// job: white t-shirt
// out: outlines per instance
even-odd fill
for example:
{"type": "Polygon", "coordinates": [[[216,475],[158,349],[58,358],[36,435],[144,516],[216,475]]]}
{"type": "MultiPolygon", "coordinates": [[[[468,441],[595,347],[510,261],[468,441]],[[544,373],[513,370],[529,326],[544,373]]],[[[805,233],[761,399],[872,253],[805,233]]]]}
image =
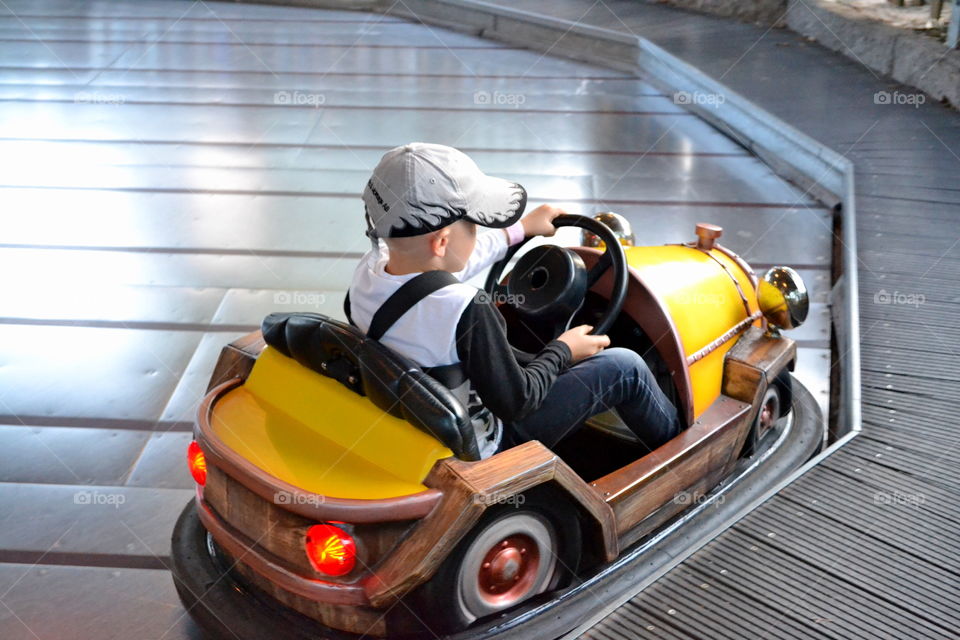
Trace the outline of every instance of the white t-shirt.
{"type": "MultiPolygon", "coordinates": [[[[456,329],[462,313],[481,290],[465,282],[505,256],[508,245],[506,235],[501,229],[490,229],[478,234],[475,248],[463,270],[453,274],[462,282],[442,288],[418,302],[394,323],[380,339],[381,343],[423,367],[432,367],[459,363],[456,342],[456,329]]],[[[379,253],[371,250],[362,257],[354,273],[350,287],[350,316],[355,325],[364,332],[368,330],[374,314],[399,287],[418,274],[394,275],[386,272],[385,267],[389,259],[389,251],[384,241],[379,241],[379,253]]],[[[502,423],[491,416],[480,421],[474,420],[474,426],[482,458],[490,455],[497,449],[502,433],[502,423]]],[[[471,392],[469,381],[452,391],[474,415],[478,403],[476,394],[471,392]]]]}

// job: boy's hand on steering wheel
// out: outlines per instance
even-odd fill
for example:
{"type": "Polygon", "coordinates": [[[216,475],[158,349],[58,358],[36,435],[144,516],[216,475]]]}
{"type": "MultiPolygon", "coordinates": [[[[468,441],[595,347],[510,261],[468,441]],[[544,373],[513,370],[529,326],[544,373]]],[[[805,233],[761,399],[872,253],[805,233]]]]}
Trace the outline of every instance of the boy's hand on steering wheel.
{"type": "Polygon", "coordinates": [[[556,233],[556,229],[552,223],[553,219],[560,215],[568,213],[562,209],[548,204],[544,204],[535,209],[521,219],[526,237],[539,236],[552,236],[556,233]]]}
{"type": "Polygon", "coordinates": [[[610,340],[608,336],[604,335],[588,335],[588,332],[594,328],[590,325],[580,325],[566,331],[556,339],[565,343],[570,349],[572,356],[572,360],[571,364],[575,363],[583,359],[597,354],[610,344],[610,340]]]}

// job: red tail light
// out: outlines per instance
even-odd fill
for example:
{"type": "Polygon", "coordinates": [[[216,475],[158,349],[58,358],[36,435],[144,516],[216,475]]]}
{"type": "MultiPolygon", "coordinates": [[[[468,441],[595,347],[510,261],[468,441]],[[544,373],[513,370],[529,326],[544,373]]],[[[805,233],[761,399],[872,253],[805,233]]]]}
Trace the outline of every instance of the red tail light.
{"type": "Polygon", "coordinates": [[[306,553],[311,563],[316,570],[329,576],[342,576],[347,574],[354,568],[356,559],[356,546],[353,537],[338,527],[327,524],[320,524],[309,527],[305,540],[305,547],[306,553]]]}
{"type": "Polygon", "coordinates": [[[207,472],[205,457],[203,452],[196,441],[192,441],[188,446],[187,455],[188,466],[191,474],[194,479],[199,485],[204,486],[205,484],[207,472]]]}

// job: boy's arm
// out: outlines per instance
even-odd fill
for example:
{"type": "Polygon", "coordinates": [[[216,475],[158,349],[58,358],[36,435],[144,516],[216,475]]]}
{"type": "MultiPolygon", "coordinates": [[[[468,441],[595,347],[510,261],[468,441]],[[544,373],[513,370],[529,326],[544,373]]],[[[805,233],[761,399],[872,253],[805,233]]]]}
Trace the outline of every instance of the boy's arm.
{"type": "Polygon", "coordinates": [[[531,362],[537,355],[512,347],[511,345],[511,349],[517,362],[522,366],[525,366],[531,362]]]}
{"type": "Polygon", "coordinates": [[[505,229],[495,229],[484,232],[478,234],[475,247],[463,270],[454,275],[463,282],[468,280],[502,258],[506,253],[507,248],[522,241],[525,237],[522,222],[518,222],[505,229]]]}
{"type": "Polygon", "coordinates": [[[540,406],[559,373],[571,363],[571,351],[565,343],[555,340],[550,342],[525,366],[521,366],[507,340],[505,322],[500,314],[490,303],[472,301],[462,314],[457,327],[457,352],[465,372],[483,403],[498,417],[507,422],[520,420],[540,406]]]}
{"type": "Polygon", "coordinates": [[[520,243],[528,236],[552,236],[557,231],[552,222],[556,217],[565,213],[561,208],[546,204],[538,207],[509,227],[478,235],[475,248],[462,271],[455,274],[463,283],[487,267],[504,257],[507,247],[520,243]]]}

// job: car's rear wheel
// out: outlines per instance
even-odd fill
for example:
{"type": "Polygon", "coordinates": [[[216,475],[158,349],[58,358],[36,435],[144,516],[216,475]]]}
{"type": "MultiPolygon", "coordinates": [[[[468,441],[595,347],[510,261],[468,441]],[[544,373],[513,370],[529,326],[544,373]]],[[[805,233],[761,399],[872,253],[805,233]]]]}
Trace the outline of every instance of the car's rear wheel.
{"type": "Polygon", "coordinates": [[[465,617],[480,618],[511,607],[547,589],[557,572],[557,533],[552,524],[539,513],[529,511],[521,513],[505,513],[487,525],[465,550],[457,572],[457,603],[465,617]]]}
{"type": "Polygon", "coordinates": [[[475,621],[510,609],[534,597],[563,585],[575,571],[580,558],[580,527],[575,512],[549,502],[544,496],[537,499],[521,495],[513,502],[517,506],[499,505],[489,509],[474,528],[456,547],[433,578],[418,591],[415,599],[423,624],[436,633],[452,632],[465,628],[475,621]]]}

